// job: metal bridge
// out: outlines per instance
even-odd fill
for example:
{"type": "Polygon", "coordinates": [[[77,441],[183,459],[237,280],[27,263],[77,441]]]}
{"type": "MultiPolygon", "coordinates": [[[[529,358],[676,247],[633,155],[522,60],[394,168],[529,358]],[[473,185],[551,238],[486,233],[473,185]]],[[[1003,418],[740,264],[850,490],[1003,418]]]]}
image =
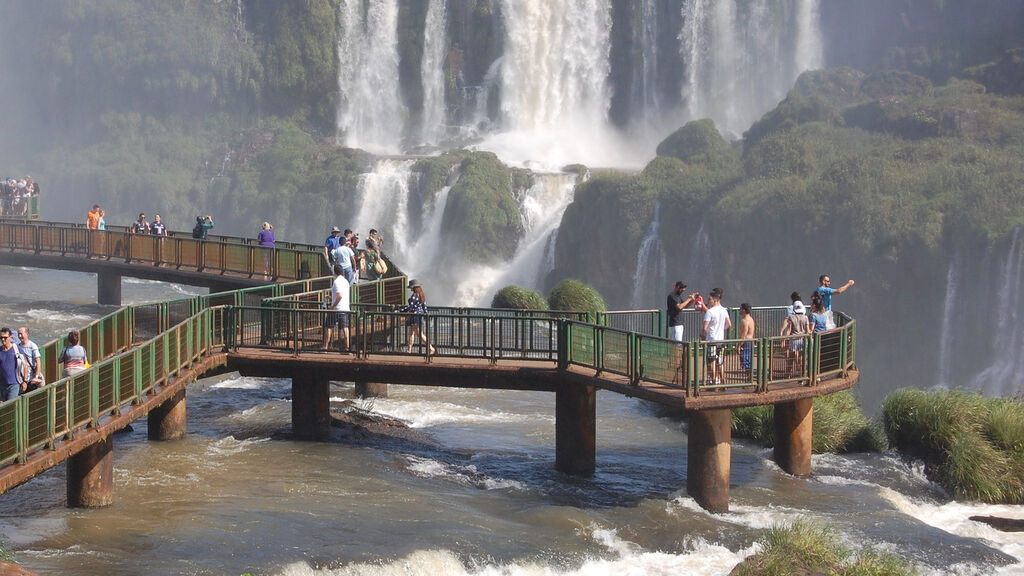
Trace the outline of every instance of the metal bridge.
{"type": "MultiPolygon", "coordinates": [[[[547,391],[556,393],[555,468],[570,474],[592,474],[595,468],[596,389],[604,389],[689,411],[687,491],[712,512],[728,510],[732,407],[774,404],[776,427],[775,459],[784,470],[796,475],[810,475],[813,397],[853,387],[860,375],[856,367],[856,321],[839,313],[837,329],[803,337],[805,352],[797,365],[789,367],[783,350],[790,336],[717,342],[725,348],[725,382],[707,384],[704,342],[679,343],[664,338],[660,311],[613,312],[592,316],[588,313],[432,307],[423,324],[435,352],[419,347],[406,354],[406,316],[396,309],[406,302],[407,278],[398,276],[352,286],[352,352],[323,349],[327,311],[319,307],[332,279],[323,277],[270,284],[166,302],[123,307],[81,329],[81,343],[96,362],[85,372],[61,379],[57,359],[65,343],[63,337],[40,347],[47,386],[0,404],[0,494],[67,459],[69,506],[102,506],[112,502],[113,433],[142,416],[149,416],[149,438],[161,441],[183,437],[186,427],[185,396],[187,385],[205,375],[236,370],[243,375],[273,376],[292,379],[292,426],[297,439],[324,439],[330,434],[329,381],[351,381],[368,394],[386,394],[386,383],[547,391]],[[752,365],[744,369],[736,351],[745,344],[752,346],[752,365]]],[[[133,248],[131,259],[95,258],[96,231],[72,234],[57,225],[0,224],[0,233],[33,240],[36,246],[62,245],[68,239],[85,239],[85,249],[52,256],[65,261],[92,259],[95,266],[154,268],[154,253],[142,259],[133,248]]],[[[246,264],[197,269],[179,261],[167,261],[162,272],[185,284],[196,274],[253,275],[251,251],[246,264]]],[[[776,327],[783,321],[784,307],[753,309],[757,325],[776,327]]],[[[687,311],[693,335],[700,320],[696,312],[687,311]]],[[[302,262],[306,255],[285,252],[284,261],[302,262]]],[[[194,254],[182,244],[167,254],[194,254]]],[[[119,237],[133,247],[137,237],[119,237]]],[[[152,248],[151,237],[140,242],[152,248]]]]}

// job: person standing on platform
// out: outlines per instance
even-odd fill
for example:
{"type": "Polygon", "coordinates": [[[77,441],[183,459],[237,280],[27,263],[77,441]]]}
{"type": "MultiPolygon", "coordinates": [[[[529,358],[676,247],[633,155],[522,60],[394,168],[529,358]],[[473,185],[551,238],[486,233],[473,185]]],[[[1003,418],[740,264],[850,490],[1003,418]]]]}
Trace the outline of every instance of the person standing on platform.
{"type": "Polygon", "coordinates": [[[132,224],[131,229],[131,234],[150,234],[150,225],[146,218],[145,213],[140,213],[137,220],[132,224]]]}
{"type": "Polygon", "coordinates": [[[41,355],[37,344],[30,340],[29,335],[29,330],[27,326],[22,326],[17,329],[17,335],[20,342],[21,350],[28,364],[28,387],[31,389],[36,389],[44,385],[41,362],[41,355]]]}
{"type": "Polygon", "coordinates": [[[163,222],[160,214],[155,214],[153,223],[150,226],[150,233],[155,236],[166,236],[166,226],[163,222]]]}
{"type": "Polygon", "coordinates": [[[350,309],[350,284],[344,275],[340,264],[335,264],[333,269],[335,277],[331,287],[331,300],[324,332],[323,350],[328,350],[330,346],[334,329],[337,328],[340,336],[340,341],[345,344],[339,348],[341,352],[346,353],[350,351],[349,313],[350,309]]]}
{"type": "Polygon", "coordinates": [[[87,229],[94,230],[98,229],[98,225],[100,218],[100,207],[98,204],[94,204],[91,210],[87,214],[87,222],[86,220],[87,229]]]}
{"type": "MultiPolygon", "coordinates": [[[[739,339],[744,340],[753,340],[756,336],[756,325],[751,313],[751,307],[749,303],[741,303],[740,310],[741,319],[739,325],[739,339]]],[[[746,371],[749,377],[751,375],[752,367],[752,358],[753,342],[748,341],[740,344],[739,352],[741,369],[746,371]]]]}
{"type": "MultiPolygon", "coordinates": [[[[831,288],[831,280],[829,275],[824,274],[819,277],[819,285],[813,293],[820,294],[822,302],[828,322],[828,329],[835,328],[835,324],[832,311],[831,302],[833,294],[842,294],[856,283],[851,279],[841,287],[837,289],[831,288]]],[[[813,304],[813,294],[812,296],[812,306],[813,304]]]]}
{"type": "Polygon", "coordinates": [[[675,282],[673,292],[668,295],[667,302],[667,315],[669,338],[678,342],[683,342],[685,337],[685,332],[683,322],[683,315],[682,311],[693,304],[696,294],[684,295],[687,285],[681,281],[675,282]]]}
{"type": "Polygon", "coordinates": [[[262,227],[257,237],[258,244],[267,250],[263,250],[264,279],[270,279],[271,261],[272,254],[276,244],[276,240],[272,224],[266,221],[262,223],[262,227]]]}
{"type": "Polygon", "coordinates": [[[424,291],[421,284],[416,280],[409,281],[409,288],[412,292],[409,298],[408,303],[401,311],[408,314],[406,322],[409,328],[406,353],[411,353],[414,345],[417,341],[421,341],[423,345],[428,346],[430,356],[435,353],[435,347],[429,344],[427,335],[424,330],[425,319],[428,312],[426,305],[426,299],[424,291]]]}
{"type": "Polygon", "coordinates": [[[80,334],[78,330],[71,330],[66,337],[67,345],[62,352],[58,362],[65,365],[61,376],[66,377],[83,371],[87,368],[89,364],[85,348],[79,344],[80,340],[80,334]]]}
{"type": "Polygon", "coordinates": [[[337,226],[334,226],[325,241],[324,246],[324,252],[325,258],[328,262],[329,265],[333,267],[334,263],[334,257],[333,252],[342,245],[340,237],[341,231],[337,226]]]}
{"type": "Polygon", "coordinates": [[[14,337],[9,327],[2,327],[0,331],[0,395],[3,401],[11,400],[27,389],[27,370],[25,365],[19,367],[18,357],[20,353],[14,342],[14,337]]]}
{"type": "Polygon", "coordinates": [[[720,288],[713,288],[709,296],[710,307],[705,313],[702,328],[702,339],[710,343],[705,348],[707,371],[707,385],[720,385],[724,382],[723,355],[722,345],[713,343],[724,340],[726,332],[731,326],[731,321],[728,312],[721,303],[723,292],[720,288]]]}

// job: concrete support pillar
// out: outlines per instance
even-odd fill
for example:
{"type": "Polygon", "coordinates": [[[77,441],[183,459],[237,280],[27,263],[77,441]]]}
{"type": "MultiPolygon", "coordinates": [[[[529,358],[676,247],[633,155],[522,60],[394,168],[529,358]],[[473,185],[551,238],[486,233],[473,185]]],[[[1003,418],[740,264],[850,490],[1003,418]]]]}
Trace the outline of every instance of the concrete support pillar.
{"type": "Polygon", "coordinates": [[[690,412],[689,418],[687,468],[687,491],[697,502],[700,506],[713,513],[723,513],[729,510],[729,489],[731,462],[731,409],[715,409],[690,412]]]}
{"type": "Polygon", "coordinates": [[[121,275],[114,272],[106,272],[102,271],[97,273],[97,300],[99,304],[121,306],[121,275]]]}
{"type": "Polygon", "coordinates": [[[294,437],[299,440],[323,440],[328,438],[330,433],[331,420],[329,409],[329,379],[315,375],[304,374],[292,376],[292,426],[294,437]]]}
{"type": "Polygon", "coordinates": [[[375,397],[384,398],[388,398],[388,384],[381,383],[355,382],[355,396],[362,398],[375,397]]]}
{"type": "Polygon", "coordinates": [[[556,469],[564,473],[576,475],[592,475],[595,469],[596,409],[596,389],[592,386],[576,385],[570,386],[562,385],[556,392],[556,469]]]}
{"type": "Polygon", "coordinates": [[[148,424],[148,439],[158,441],[177,440],[185,437],[187,430],[186,407],[186,393],[183,389],[149,412],[147,420],[148,424]]]}
{"type": "Polygon", "coordinates": [[[774,458],[776,462],[784,471],[796,476],[809,476],[811,472],[811,460],[813,440],[813,398],[807,398],[775,405],[774,410],[775,441],[774,452],[774,458]]]}
{"type": "Polygon", "coordinates": [[[68,459],[66,479],[68,507],[102,507],[112,504],[113,498],[113,436],[109,436],[104,439],[94,443],[68,459]]]}

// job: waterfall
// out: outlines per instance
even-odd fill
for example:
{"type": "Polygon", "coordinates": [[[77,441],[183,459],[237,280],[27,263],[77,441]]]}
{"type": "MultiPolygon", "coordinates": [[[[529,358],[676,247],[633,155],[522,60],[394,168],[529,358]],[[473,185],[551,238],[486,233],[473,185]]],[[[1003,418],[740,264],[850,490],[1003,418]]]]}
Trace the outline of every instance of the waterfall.
{"type": "Polygon", "coordinates": [[[714,281],[713,274],[713,263],[711,253],[711,240],[706,228],[705,220],[703,218],[697,231],[690,250],[686,282],[704,294],[710,291],[711,285],[714,281]]]}
{"type": "Polygon", "coordinates": [[[654,215],[647,232],[639,247],[633,279],[633,292],[631,298],[631,308],[640,309],[650,308],[653,302],[657,306],[658,288],[667,284],[667,270],[666,254],[660,236],[660,202],[655,205],[654,215]]]}
{"type": "Polygon", "coordinates": [[[782,3],[771,0],[694,0],[684,3],[682,10],[683,23],[679,36],[679,47],[686,71],[686,78],[682,93],[688,119],[712,118],[722,131],[740,134],[763,114],[779,103],[802,70],[821,67],[823,60],[823,47],[819,18],[819,0],[795,0],[791,3],[782,3]],[[793,6],[796,14],[790,14],[786,6],[793,6]]]}
{"type": "Polygon", "coordinates": [[[431,272],[445,269],[444,254],[441,236],[443,216],[451,185],[446,185],[437,194],[433,202],[427,209],[424,215],[423,231],[408,252],[412,257],[406,260],[403,271],[412,278],[429,278],[431,272]]]}
{"type": "Polygon", "coordinates": [[[639,47],[640,65],[634,67],[632,109],[642,114],[642,118],[637,119],[646,127],[656,121],[661,108],[659,100],[657,79],[658,63],[658,25],[657,0],[642,0],[640,4],[641,18],[640,25],[636,28],[634,41],[639,47]]]}
{"type": "Polygon", "coordinates": [[[444,63],[447,46],[446,23],[446,0],[434,0],[429,3],[426,18],[424,37],[424,45],[421,69],[423,92],[423,105],[421,139],[421,144],[437,144],[445,136],[446,113],[444,63]]]}
{"type": "Polygon", "coordinates": [[[342,0],[339,7],[338,62],[338,84],[340,95],[337,113],[337,140],[340,145],[362,148],[373,152],[390,153],[399,152],[407,114],[401,95],[399,80],[398,30],[397,26],[398,0],[369,0],[364,11],[364,0],[342,0]]]}
{"type": "Polygon", "coordinates": [[[954,332],[956,328],[955,317],[959,309],[958,302],[962,272],[962,262],[958,252],[951,261],[947,274],[946,295],[945,293],[940,339],[940,361],[938,376],[938,385],[947,388],[951,387],[952,376],[951,372],[954,349],[954,332]]]}
{"type": "Polygon", "coordinates": [[[972,380],[970,387],[997,396],[1010,396],[1024,393],[1024,340],[1024,263],[1024,242],[1021,237],[1021,227],[1017,227],[1013,233],[1008,252],[1000,274],[996,299],[993,341],[994,353],[992,363],[972,380]]]}
{"type": "Polygon", "coordinates": [[[460,305],[489,305],[494,293],[508,284],[535,290],[540,289],[542,280],[553,268],[554,263],[550,255],[551,245],[565,210],[572,201],[577,178],[575,174],[555,173],[551,174],[535,174],[535,183],[520,197],[520,208],[525,232],[517,250],[510,262],[501,267],[480,265],[471,267],[464,276],[457,278],[459,283],[455,289],[455,304],[460,305]]]}
{"type": "Polygon", "coordinates": [[[410,235],[408,212],[411,173],[411,168],[415,160],[382,159],[378,161],[373,172],[361,175],[357,189],[361,202],[359,210],[353,221],[348,226],[363,236],[373,227],[385,236],[385,253],[396,258],[402,263],[414,261],[409,249],[415,241],[410,235]]]}

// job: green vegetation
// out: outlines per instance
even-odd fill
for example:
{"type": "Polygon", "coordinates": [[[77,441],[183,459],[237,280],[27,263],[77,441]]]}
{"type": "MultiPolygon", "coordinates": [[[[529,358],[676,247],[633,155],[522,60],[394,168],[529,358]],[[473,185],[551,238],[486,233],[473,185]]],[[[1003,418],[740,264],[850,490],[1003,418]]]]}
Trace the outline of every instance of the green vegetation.
{"type": "Polygon", "coordinates": [[[465,157],[461,164],[461,178],[450,190],[441,225],[446,234],[445,242],[461,248],[465,257],[473,262],[492,263],[507,260],[514,254],[523,232],[518,206],[512,195],[510,170],[492,152],[475,152],[465,157]]]}
{"type": "Polygon", "coordinates": [[[673,157],[688,163],[702,163],[728,149],[729,145],[719,132],[710,118],[696,121],[691,121],[669,136],[658,145],[656,152],[658,156],[666,156],[673,157]]]}
{"type": "Polygon", "coordinates": [[[544,310],[548,309],[548,303],[541,294],[535,291],[513,285],[509,285],[499,290],[494,296],[491,303],[491,308],[506,308],[526,310],[544,310]]]}
{"type": "Polygon", "coordinates": [[[891,393],[883,402],[884,425],[893,443],[900,451],[925,461],[925,473],[929,479],[941,485],[959,499],[995,503],[1024,504],[1024,402],[1019,398],[986,398],[980,395],[961,391],[928,391],[906,388],[891,393]]]}
{"type": "Polygon", "coordinates": [[[763,550],[745,560],[730,572],[730,576],[808,576],[812,575],[835,576],[909,576],[917,574],[917,570],[902,558],[890,553],[868,550],[855,554],[840,544],[838,536],[833,529],[818,523],[798,520],[789,526],[775,526],[767,530],[759,540],[763,550]]]}
{"type": "MultiPolygon", "coordinates": [[[[884,431],[864,414],[850,390],[814,398],[813,415],[813,453],[884,452],[889,446],[884,431]]],[[[733,409],[732,428],[736,436],[754,439],[767,446],[774,446],[774,410],[772,406],[751,406],[733,409]]]]}
{"type": "Polygon", "coordinates": [[[594,288],[580,281],[572,279],[566,279],[555,286],[549,295],[548,302],[550,309],[568,311],[585,311],[593,314],[606,311],[607,307],[600,293],[594,288]]]}
{"type": "Polygon", "coordinates": [[[17,564],[14,554],[9,550],[1,538],[0,540],[0,562],[4,562],[13,564],[17,564]]]}

